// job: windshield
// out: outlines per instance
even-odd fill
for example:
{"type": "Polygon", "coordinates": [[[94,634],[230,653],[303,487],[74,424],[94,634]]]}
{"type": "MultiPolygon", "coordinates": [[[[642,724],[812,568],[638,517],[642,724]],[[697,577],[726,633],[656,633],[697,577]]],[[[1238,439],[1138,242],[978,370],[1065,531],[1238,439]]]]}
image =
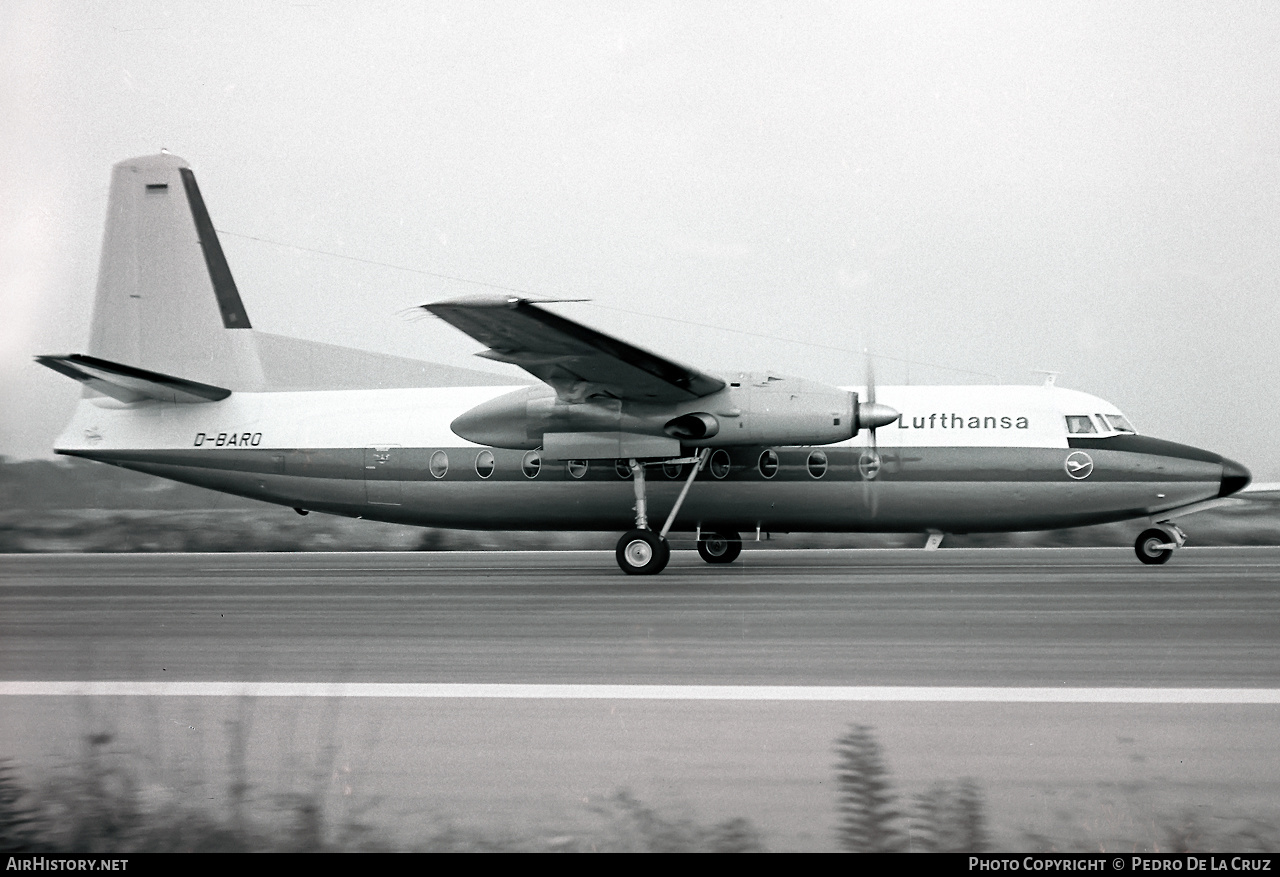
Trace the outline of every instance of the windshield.
{"type": "Polygon", "coordinates": [[[1131,424],[1124,415],[1115,414],[1110,415],[1105,415],[1106,420],[1113,429],[1120,432],[1136,433],[1136,429],[1131,424]]]}
{"type": "Polygon", "coordinates": [[[1066,415],[1067,430],[1069,434],[1093,434],[1099,432],[1091,419],[1088,415],[1066,415]]]}

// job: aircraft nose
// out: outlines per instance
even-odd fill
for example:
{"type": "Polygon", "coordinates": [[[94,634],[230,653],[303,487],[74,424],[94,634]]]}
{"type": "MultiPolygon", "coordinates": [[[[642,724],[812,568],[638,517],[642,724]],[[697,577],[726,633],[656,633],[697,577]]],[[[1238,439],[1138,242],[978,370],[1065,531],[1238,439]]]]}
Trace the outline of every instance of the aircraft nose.
{"type": "Polygon", "coordinates": [[[1224,458],[1222,462],[1223,471],[1219,497],[1227,497],[1245,488],[1251,481],[1251,473],[1242,465],[1229,459],[1224,458]]]}

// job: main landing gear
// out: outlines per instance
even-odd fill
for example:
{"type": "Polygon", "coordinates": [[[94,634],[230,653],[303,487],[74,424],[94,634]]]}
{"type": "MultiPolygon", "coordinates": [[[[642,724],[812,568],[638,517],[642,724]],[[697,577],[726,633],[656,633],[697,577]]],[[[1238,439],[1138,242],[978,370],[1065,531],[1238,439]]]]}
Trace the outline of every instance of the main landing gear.
{"type": "MultiPolygon", "coordinates": [[[[617,545],[616,556],[619,567],[628,575],[656,575],[664,569],[670,558],[670,546],[666,537],[698,473],[705,465],[711,449],[704,449],[698,456],[687,460],[665,461],[683,463],[690,462],[694,464],[682,489],[661,530],[657,534],[650,530],[647,517],[647,500],[644,464],[632,458],[627,462],[632,474],[636,501],[636,527],[622,536],[617,545]]],[[[728,560],[712,560],[703,550],[703,543],[699,541],[699,552],[710,562],[730,562],[742,548],[739,540],[726,540],[726,547],[717,556],[731,554],[728,560]],[[736,541],[736,551],[730,546],[736,541]]]]}
{"type": "Polygon", "coordinates": [[[1142,563],[1152,565],[1167,563],[1174,550],[1182,546],[1186,538],[1185,533],[1176,524],[1162,522],[1155,527],[1143,531],[1138,537],[1135,544],[1135,551],[1138,558],[1142,563]]]}
{"type": "Polygon", "coordinates": [[[740,555],[742,548],[742,542],[738,533],[731,531],[701,533],[697,545],[698,552],[704,561],[713,564],[730,564],[740,555]]]}
{"type": "Polygon", "coordinates": [[[619,565],[626,574],[639,575],[654,575],[660,573],[666,566],[670,558],[670,546],[668,540],[648,529],[633,529],[624,534],[617,545],[616,556],[619,565]]]}

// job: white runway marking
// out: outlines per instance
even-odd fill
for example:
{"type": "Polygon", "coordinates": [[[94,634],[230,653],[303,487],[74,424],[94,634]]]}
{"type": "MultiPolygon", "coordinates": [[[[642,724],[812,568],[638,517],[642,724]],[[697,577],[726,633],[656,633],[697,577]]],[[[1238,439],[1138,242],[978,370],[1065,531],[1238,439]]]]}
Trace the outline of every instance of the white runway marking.
{"type": "Polygon", "coordinates": [[[1280,689],[1248,688],[1096,688],[844,686],[728,685],[673,685],[397,683],[222,682],[86,681],[0,681],[0,696],[313,697],[410,698],[674,700],[733,701],[1047,703],[1192,704],[1280,704],[1280,689]]]}

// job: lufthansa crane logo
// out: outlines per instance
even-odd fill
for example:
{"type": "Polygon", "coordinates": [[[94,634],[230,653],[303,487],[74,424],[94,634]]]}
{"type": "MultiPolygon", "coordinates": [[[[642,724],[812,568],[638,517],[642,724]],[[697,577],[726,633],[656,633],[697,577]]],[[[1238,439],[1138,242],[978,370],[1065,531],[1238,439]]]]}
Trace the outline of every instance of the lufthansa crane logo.
{"type": "Polygon", "coordinates": [[[1086,478],[1092,473],[1094,466],[1093,459],[1086,453],[1077,451],[1072,453],[1066,458],[1064,466],[1066,472],[1072,479],[1081,480],[1086,478]]]}

